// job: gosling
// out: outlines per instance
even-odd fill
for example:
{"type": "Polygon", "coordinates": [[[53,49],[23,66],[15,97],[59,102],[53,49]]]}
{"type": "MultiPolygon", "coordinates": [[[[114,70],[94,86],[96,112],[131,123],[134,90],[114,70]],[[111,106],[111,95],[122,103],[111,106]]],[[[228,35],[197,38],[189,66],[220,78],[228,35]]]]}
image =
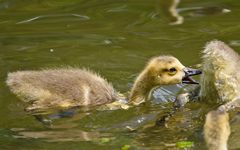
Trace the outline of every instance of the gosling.
{"type": "Polygon", "coordinates": [[[175,102],[178,107],[184,106],[188,102],[195,96],[195,99],[199,99],[208,103],[217,104],[221,104],[232,101],[232,100],[240,95],[240,72],[237,68],[240,63],[240,57],[238,53],[237,53],[227,45],[220,41],[215,40],[208,43],[205,48],[202,52],[203,56],[202,57],[202,69],[203,73],[200,79],[200,86],[198,86],[192,91],[185,93],[179,95],[175,102]]]}
{"type": "Polygon", "coordinates": [[[206,47],[203,52],[203,75],[200,80],[201,89],[200,90],[200,95],[201,99],[205,100],[210,103],[220,104],[226,102],[232,101],[232,100],[240,95],[240,71],[236,68],[239,68],[240,61],[240,57],[238,53],[222,42],[220,41],[212,41],[206,45],[206,47]]]}
{"type": "MultiPolygon", "coordinates": [[[[42,110],[50,108],[68,108],[78,106],[96,106],[111,103],[123,99],[123,96],[114,89],[112,85],[99,75],[86,69],[68,68],[64,68],[60,69],[51,69],[36,71],[20,71],[9,73],[6,82],[12,92],[18,96],[23,101],[29,104],[26,109],[26,111],[31,111],[42,110]]],[[[187,68],[180,63],[179,60],[171,56],[159,56],[151,59],[137,78],[130,92],[128,104],[138,105],[146,101],[154,88],[162,85],[184,83],[192,84],[196,83],[190,76],[196,75],[201,73],[201,71],[195,69],[187,68]]]]}
{"type": "Polygon", "coordinates": [[[227,144],[228,138],[230,134],[230,129],[229,122],[228,111],[232,111],[236,108],[239,108],[240,104],[240,72],[237,68],[239,67],[240,59],[240,55],[232,49],[221,41],[212,41],[206,45],[206,47],[203,52],[203,75],[200,82],[201,87],[200,90],[200,95],[201,99],[209,103],[217,104],[217,105],[221,104],[217,110],[209,112],[207,115],[204,127],[204,136],[207,146],[209,150],[227,150],[227,144]]]}
{"type": "Polygon", "coordinates": [[[229,119],[228,112],[240,107],[240,72],[237,68],[239,67],[240,61],[240,55],[224,43],[220,41],[215,40],[208,43],[203,51],[203,61],[202,66],[203,74],[200,80],[200,87],[198,87],[193,91],[186,93],[181,94],[177,99],[175,103],[177,107],[182,107],[194,97],[198,96],[198,99],[213,104],[217,105],[222,104],[216,109],[218,110],[211,111],[207,114],[205,123],[204,128],[204,136],[207,146],[209,150],[227,150],[227,144],[228,138],[230,134],[229,119]]]}

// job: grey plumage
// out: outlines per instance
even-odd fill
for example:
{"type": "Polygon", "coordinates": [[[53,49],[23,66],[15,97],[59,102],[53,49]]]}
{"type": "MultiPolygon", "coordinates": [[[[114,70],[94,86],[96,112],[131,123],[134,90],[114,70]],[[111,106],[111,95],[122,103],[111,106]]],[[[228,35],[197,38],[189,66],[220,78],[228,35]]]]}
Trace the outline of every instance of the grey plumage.
{"type": "Polygon", "coordinates": [[[24,101],[32,104],[26,109],[28,110],[43,109],[47,108],[56,107],[62,107],[85,106],[93,106],[108,103],[113,101],[117,99],[117,94],[111,84],[110,84],[104,79],[98,75],[92,72],[88,71],[84,69],[68,68],[63,69],[51,69],[36,71],[20,71],[9,73],[6,83],[10,88],[13,93],[14,93],[24,101]]]}

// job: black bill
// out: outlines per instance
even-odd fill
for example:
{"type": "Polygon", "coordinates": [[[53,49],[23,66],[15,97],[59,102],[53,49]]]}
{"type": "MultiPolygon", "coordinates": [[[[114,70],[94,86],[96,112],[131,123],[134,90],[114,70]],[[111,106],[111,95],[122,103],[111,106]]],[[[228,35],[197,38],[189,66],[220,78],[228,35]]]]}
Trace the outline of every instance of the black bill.
{"type": "Polygon", "coordinates": [[[201,74],[203,72],[201,70],[189,68],[184,68],[185,75],[182,80],[182,83],[189,84],[200,84],[192,78],[190,77],[192,76],[201,74]]]}

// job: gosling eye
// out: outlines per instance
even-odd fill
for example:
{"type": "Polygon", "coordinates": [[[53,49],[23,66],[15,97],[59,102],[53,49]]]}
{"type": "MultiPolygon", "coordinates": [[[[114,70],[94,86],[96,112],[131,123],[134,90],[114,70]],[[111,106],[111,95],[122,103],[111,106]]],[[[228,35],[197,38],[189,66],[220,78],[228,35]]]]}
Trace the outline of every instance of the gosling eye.
{"type": "Polygon", "coordinates": [[[177,69],[173,67],[168,70],[168,71],[170,75],[172,75],[176,74],[177,70],[177,69]]]}

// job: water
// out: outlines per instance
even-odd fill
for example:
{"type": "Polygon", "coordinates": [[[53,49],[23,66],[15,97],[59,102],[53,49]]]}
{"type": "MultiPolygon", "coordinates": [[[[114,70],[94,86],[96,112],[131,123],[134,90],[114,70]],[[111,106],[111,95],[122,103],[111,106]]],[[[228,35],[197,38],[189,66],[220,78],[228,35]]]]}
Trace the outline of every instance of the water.
{"type": "MultiPolygon", "coordinates": [[[[5,83],[7,73],[13,71],[68,66],[72,66],[89,68],[99,73],[113,83],[114,87],[122,92],[127,92],[136,76],[150,57],[162,54],[169,54],[178,57],[184,65],[189,66],[201,63],[200,52],[206,42],[215,39],[219,39],[229,44],[236,50],[240,52],[239,26],[240,6],[238,0],[219,0],[205,1],[197,0],[193,1],[187,0],[181,0],[175,13],[174,8],[171,15],[168,10],[174,1],[154,0],[106,0],[102,1],[90,0],[76,0],[68,1],[54,0],[50,1],[44,0],[21,1],[13,0],[0,0],[0,104],[0,149],[9,150],[46,150],[66,150],[119,149],[130,146],[131,149],[145,150],[152,149],[178,149],[175,144],[182,141],[191,141],[195,143],[193,149],[204,149],[202,134],[202,127],[204,119],[205,106],[197,103],[191,103],[184,109],[175,114],[173,118],[168,121],[168,128],[154,126],[156,120],[171,110],[171,104],[161,104],[156,98],[144,105],[129,110],[103,111],[92,110],[84,113],[79,112],[75,116],[58,119],[54,119],[52,128],[45,127],[32,116],[24,111],[24,104],[11,94],[5,83]],[[131,133],[126,127],[134,129],[131,133]]],[[[236,133],[230,138],[230,145],[231,149],[240,148],[237,140],[240,136],[236,133]]],[[[235,121],[232,126],[234,131],[238,131],[239,127],[235,121]]],[[[171,86],[169,92],[175,92],[175,88],[171,86]]]]}

